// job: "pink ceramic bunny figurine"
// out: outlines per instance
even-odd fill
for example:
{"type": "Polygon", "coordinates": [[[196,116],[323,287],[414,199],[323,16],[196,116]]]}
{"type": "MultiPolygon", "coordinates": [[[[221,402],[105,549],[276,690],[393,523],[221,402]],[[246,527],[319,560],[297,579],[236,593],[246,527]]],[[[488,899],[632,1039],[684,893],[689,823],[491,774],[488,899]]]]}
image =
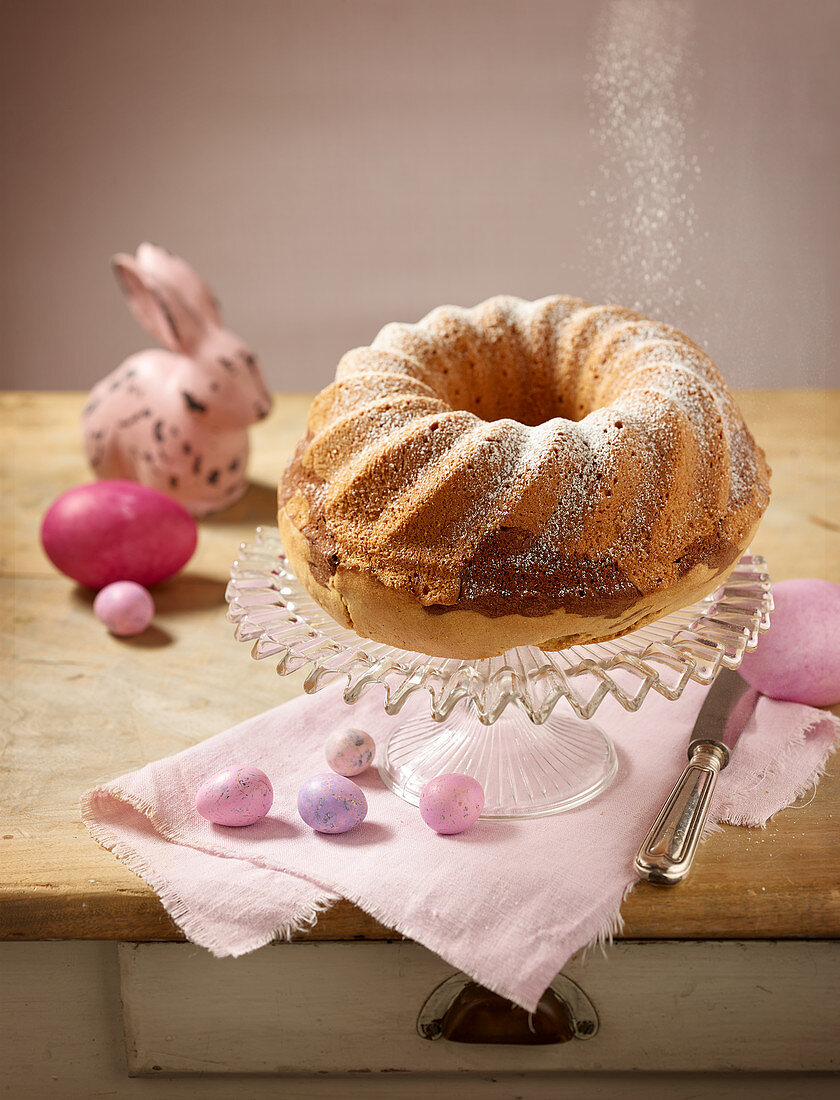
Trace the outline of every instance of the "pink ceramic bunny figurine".
{"type": "Polygon", "coordinates": [[[111,262],[134,316],[169,350],[146,350],[131,356],[92,389],[83,414],[84,442],[88,458],[98,477],[132,479],[170,494],[198,517],[232,505],[247,488],[246,469],[249,450],[247,427],[269,414],[272,399],[255,356],[237,336],[222,327],[218,304],[210,289],[185,261],[147,242],[139,247],[135,257],[119,253],[111,262]]]}

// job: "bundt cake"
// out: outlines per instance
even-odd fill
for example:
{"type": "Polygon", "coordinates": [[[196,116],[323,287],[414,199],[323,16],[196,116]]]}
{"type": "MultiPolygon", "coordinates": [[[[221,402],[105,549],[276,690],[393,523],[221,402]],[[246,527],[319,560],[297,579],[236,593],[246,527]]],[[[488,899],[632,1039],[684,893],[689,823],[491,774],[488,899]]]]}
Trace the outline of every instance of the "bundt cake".
{"type": "Polygon", "coordinates": [[[365,637],[427,654],[463,658],[491,657],[523,643],[550,649],[617,637],[711,592],[732,568],[750,540],[769,499],[769,470],[716,367],[683,333],[618,306],[597,306],[562,295],[532,302],[501,295],[470,309],[440,306],[416,324],[387,324],[369,347],[353,349],[339,362],[335,381],[314,399],[304,436],[279,483],[278,523],[289,562],[311,596],[338,621],[365,637]]]}

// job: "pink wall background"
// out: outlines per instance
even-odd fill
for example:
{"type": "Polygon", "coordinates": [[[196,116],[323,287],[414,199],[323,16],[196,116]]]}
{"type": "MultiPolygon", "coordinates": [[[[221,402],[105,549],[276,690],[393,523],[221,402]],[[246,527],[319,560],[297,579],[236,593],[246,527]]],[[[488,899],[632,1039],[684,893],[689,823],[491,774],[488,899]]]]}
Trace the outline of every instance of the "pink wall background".
{"type": "MultiPolygon", "coordinates": [[[[591,35],[604,5],[577,0],[382,0],[287,2],[252,0],[23,0],[5,3],[2,64],[4,195],[2,206],[4,346],[0,382],[6,388],[86,388],[147,340],[128,314],[108,268],[109,255],[148,238],[185,255],[211,281],[223,302],[226,319],[260,354],[274,388],[308,391],[326,385],[343,350],[369,340],[388,319],[414,320],[441,301],[469,305],[500,291],[531,297],[562,291],[601,300],[601,279],[591,257],[592,208],[580,205],[597,179],[598,155],[584,94],[591,35]]],[[[700,232],[686,249],[683,269],[703,285],[670,320],[704,342],[729,380],[737,386],[815,386],[839,383],[838,149],[840,6],[835,0],[697,0],[692,45],[700,75],[692,83],[695,105],[688,136],[703,169],[694,197],[700,232]]]]}

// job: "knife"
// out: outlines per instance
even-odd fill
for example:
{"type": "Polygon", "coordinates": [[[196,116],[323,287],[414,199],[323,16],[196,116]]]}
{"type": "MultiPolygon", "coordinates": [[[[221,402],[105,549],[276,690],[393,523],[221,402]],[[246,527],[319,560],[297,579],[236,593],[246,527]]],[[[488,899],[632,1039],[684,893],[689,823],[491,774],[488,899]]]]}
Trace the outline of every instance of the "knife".
{"type": "Polygon", "coordinates": [[[759,694],[734,669],[722,668],[709,690],[693,727],[688,752],[689,761],[636,856],[634,866],[639,874],[654,883],[672,885],[682,881],[690,870],[703,830],[719,772],[729,764],[730,756],[756,704],[759,694]]]}

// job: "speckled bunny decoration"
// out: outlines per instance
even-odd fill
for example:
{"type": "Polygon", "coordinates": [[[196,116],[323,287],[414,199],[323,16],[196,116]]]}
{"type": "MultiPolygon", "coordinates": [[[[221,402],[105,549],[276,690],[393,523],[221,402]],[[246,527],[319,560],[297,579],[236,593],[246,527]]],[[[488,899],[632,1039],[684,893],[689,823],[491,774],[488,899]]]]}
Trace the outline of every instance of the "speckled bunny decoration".
{"type": "Polygon", "coordinates": [[[166,348],[146,350],[131,356],[92,389],[83,414],[84,443],[90,464],[99,478],[130,478],[165,492],[180,501],[196,517],[229,507],[247,488],[246,470],[249,451],[247,427],[268,415],[272,399],[255,356],[236,335],[222,327],[218,304],[211,290],[184,260],[146,242],[139,247],[135,256],[120,253],[112,259],[114,270],[134,317],[166,348]]]}

